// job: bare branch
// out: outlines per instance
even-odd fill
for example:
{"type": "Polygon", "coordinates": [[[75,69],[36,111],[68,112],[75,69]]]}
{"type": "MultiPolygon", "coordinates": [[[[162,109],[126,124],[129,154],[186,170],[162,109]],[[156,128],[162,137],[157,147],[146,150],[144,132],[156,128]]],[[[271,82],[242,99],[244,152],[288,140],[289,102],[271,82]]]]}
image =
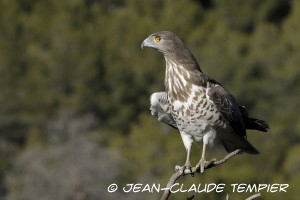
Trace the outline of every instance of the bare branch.
{"type": "MultiPolygon", "coordinates": [[[[163,195],[162,195],[160,200],[167,200],[169,197],[171,193],[170,190],[171,186],[175,183],[178,178],[185,175],[197,173],[200,173],[200,169],[195,167],[193,167],[191,171],[189,169],[185,169],[184,173],[181,173],[180,170],[177,170],[170,178],[167,184],[166,188],[168,188],[168,189],[164,191],[163,195]]],[[[215,167],[224,163],[231,158],[241,152],[240,148],[226,155],[223,159],[215,161],[210,161],[205,164],[204,169],[208,169],[214,167],[215,167]]],[[[249,200],[248,198],[247,200],[249,200]]]]}
{"type": "MultiPolygon", "coordinates": [[[[260,195],[262,194],[258,193],[256,194],[255,194],[251,196],[244,200],[251,200],[255,199],[262,196],[260,195]]],[[[226,200],[229,200],[229,196],[227,193],[226,200]]]]}
{"type": "Polygon", "coordinates": [[[255,199],[259,197],[261,197],[261,193],[256,193],[258,194],[255,194],[251,196],[244,200],[251,200],[255,199]]]}

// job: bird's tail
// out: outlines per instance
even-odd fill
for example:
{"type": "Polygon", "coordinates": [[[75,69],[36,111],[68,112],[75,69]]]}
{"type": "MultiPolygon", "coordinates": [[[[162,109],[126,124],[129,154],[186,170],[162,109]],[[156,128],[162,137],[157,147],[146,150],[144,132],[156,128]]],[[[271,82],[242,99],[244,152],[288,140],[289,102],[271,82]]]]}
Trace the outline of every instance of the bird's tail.
{"type": "Polygon", "coordinates": [[[228,153],[232,152],[238,149],[241,149],[243,153],[244,152],[251,154],[259,154],[259,151],[252,145],[247,141],[247,139],[240,137],[230,137],[232,138],[221,139],[221,142],[225,148],[228,153]]]}
{"type": "Polygon", "coordinates": [[[266,121],[258,119],[252,118],[246,118],[245,120],[244,118],[245,128],[245,129],[249,129],[262,131],[263,132],[267,132],[267,129],[269,129],[269,125],[266,121]]]}

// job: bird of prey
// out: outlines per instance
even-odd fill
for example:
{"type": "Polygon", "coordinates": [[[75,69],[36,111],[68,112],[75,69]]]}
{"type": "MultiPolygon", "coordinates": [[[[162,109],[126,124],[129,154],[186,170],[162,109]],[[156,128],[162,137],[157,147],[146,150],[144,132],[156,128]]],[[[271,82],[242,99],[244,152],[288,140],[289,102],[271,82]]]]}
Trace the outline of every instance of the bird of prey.
{"type": "Polygon", "coordinates": [[[212,146],[219,141],[224,146],[227,152],[231,152],[238,149],[250,154],[257,154],[260,152],[246,140],[246,129],[252,129],[266,132],[269,127],[268,123],[265,121],[249,117],[247,109],[243,106],[239,105],[235,99],[220,83],[204,74],[201,69],[197,61],[182,41],[173,33],[166,31],[160,31],[152,34],[142,42],[141,48],[146,47],[154,48],[163,54],[166,62],[165,83],[165,92],[159,92],[152,94],[150,99],[151,107],[150,107],[152,114],[156,116],[158,120],[171,126],[178,129],[182,138],[187,154],[186,162],[181,169],[182,173],[186,168],[191,170],[190,159],[190,153],[193,140],[203,143],[202,155],[200,160],[196,166],[203,173],[206,162],[205,157],[206,146],[212,146]]]}

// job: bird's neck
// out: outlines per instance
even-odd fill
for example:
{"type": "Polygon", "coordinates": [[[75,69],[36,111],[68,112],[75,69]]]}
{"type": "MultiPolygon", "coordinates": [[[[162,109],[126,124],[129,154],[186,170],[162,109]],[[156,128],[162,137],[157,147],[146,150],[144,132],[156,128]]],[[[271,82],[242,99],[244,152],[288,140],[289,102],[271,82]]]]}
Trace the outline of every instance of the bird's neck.
{"type": "Polygon", "coordinates": [[[193,57],[189,59],[183,59],[179,60],[171,57],[165,56],[166,63],[165,84],[165,89],[168,95],[169,100],[172,101],[178,100],[182,102],[186,102],[191,94],[194,86],[206,87],[207,81],[207,77],[202,72],[197,62],[193,57]]]}
{"type": "Polygon", "coordinates": [[[193,83],[190,80],[191,76],[191,72],[185,69],[184,68],[181,64],[174,62],[176,61],[166,59],[166,65],[165,84],[165,88],[169,98],[172,101],[178,100],[182,102],[186,102],[188,98],[191,93],[193,83]]]}

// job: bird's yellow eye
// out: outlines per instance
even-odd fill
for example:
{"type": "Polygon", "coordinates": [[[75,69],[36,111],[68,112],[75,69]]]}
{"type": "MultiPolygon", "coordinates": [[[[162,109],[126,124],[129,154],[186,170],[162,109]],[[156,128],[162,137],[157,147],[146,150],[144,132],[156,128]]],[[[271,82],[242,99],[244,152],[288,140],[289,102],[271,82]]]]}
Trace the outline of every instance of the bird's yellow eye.
{"type": "Polygon", "coordinates": [[[156,37],[155,40],[156,42],[160,42],[161,38],[160,37],[156,37]]]}

